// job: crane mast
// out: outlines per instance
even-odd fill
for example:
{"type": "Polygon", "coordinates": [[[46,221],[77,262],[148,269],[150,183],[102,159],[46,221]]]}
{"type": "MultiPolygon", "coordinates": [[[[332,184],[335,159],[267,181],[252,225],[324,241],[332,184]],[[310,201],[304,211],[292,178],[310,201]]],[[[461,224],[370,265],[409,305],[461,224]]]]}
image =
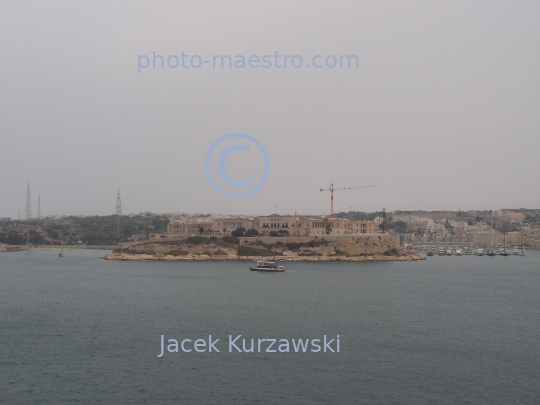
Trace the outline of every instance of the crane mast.
{"type": "Polygon", "coordinates": [[[356,186],[352,187],[334,188],[335,184],[331,183],[330,187],[325,189],[323,188],[320,189],[321,192],[327,190],[325,191],[330,191],[331,209],[331,218],[334,218],[334,204],[333,206],[334,200],[334,191],[345,190],[360,188],[361,188],[377,187],[381,185],[374,185],[356,186]]]}

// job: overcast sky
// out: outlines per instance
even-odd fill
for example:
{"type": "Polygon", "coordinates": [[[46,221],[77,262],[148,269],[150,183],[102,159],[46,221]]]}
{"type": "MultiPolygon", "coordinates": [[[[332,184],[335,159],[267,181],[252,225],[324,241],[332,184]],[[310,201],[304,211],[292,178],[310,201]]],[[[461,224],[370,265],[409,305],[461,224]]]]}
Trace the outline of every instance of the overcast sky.
{"type": "MultiPolygon", "coordinates": [[[[479,2],[332,2],[227,1],[159,2],[44,2],[0,1],[0,171],[2,179],[0,216],[17,218],[19,206],[24,217],[26,186],[30,182],[34,217],[40,194],[42,215],[67,214],[114,214],[117,188],[121,189],[124,214],[143,211],[164,212],[251,214],[329,214],[329,191],[319,192],[333,182],[342,187],[380,184],[381,187],[336,191],[335,211],[411,210],[540,208],[540,1],[479,2]],[[268,179],[255,193],[242,199],[225,196],[212,187],[205,173],[205,156],[214,142],[230,133],[243,133],[257,139],[269,155],[268,179]],[[278,55],[300,55],[304,64],[299,68],[236,68],[190,67],[192,54],[211,61],[216,54],[271,56],[278,55]],[[359,68],[329,68],[324,65],[327,55],[358,55],[359,68]],[[138,69],[138,62],[154,52],[164,56],[165,67],[138,69]],[[184,51],[188,68],[168,68],[167,57],[184,51]],[[310,66],[316,54],[321,68],[310,66]]],[[[263,179],[265,157],[250,140],[237,138],[218,145],[209,158],[209,173],[219,187],[229,193],[246,193],[263,179]],[[247,186],[235,186],[222,182],[217,159],[225,147],[236,145],[250,146],[250,150],[233,150],[225,160],[226,175],[235,181],[250,180],[247,186]]]]}

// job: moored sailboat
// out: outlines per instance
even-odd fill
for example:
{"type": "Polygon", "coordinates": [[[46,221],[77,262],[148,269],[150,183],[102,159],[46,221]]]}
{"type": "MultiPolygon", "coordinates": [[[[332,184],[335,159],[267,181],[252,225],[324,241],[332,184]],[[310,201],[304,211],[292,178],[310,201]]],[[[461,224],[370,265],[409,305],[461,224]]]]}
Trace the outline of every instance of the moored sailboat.
{"type": "Polygon", "coordinates": [[[502,256],[508,256],[511,254],[507,251],[506,238],[506,230],[505,228],[504,239],[504,245],[503,249],[500,254],[502,256]]]}
{"type": "Polygon", "coordinates": [[[521,235],[522,243],[522,249],[520,254],[518,255],[521,256],[525,256],[524,249],[523,235],[522,237],[521,235]]]}
{"type": "Polygon", "coordinates": [[[493,225],[493,217],[492,215],[491,224],[491,248],[486,252],[487,256],[495,256],[496,254],[493,247],[493,232],[494,234],[493,225]]]}

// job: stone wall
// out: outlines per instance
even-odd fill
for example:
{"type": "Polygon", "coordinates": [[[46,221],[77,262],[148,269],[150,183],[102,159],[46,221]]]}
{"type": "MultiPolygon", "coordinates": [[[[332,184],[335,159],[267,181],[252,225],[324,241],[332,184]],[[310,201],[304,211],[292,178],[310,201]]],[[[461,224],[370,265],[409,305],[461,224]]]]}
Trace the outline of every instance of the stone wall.
{"type": "Polygon", "coordinates": [[[346,235],[342,236],[336,235],[312,236],[298,237],[274,237],[266,236],[244,237],[239,238],[240,240],[240,245],[247,243],[260,242],[267,244],[274,244],[278,242],[283,244],[288,243],[308,243],[311,241],[330,241],[330,242],[351,240],[360,241],[367,241],[376,240],[387,244],[399,249],[400,245],[400,241],[398,236],[391,236],[385,233],[384,234],[378,233],[374,233],[372,234],[366,234],[346,235]]]}

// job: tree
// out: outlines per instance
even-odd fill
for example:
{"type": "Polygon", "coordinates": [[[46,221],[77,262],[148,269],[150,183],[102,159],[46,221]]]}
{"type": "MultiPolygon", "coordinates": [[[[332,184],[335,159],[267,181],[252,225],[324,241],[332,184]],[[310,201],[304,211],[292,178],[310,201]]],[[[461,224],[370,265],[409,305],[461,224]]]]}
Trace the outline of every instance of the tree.
{"type": "Polygon", "coordinates": [[[242,227],[239,227],[235,229],[237,230],[232,231],[231,234],[234,237],[242,237],[246,231],[246,229],[242,227]]]}
{"type": "Polygon", "coordinates": [[[255,229],[251,228],[245,232],[244,236],[249,237],[259,235],[259,232],[255,229]]]}
{"type": "Polygon", "coordinates": [[[386,218],[386,212],[384,207],[383,206],[382,216],[383,220],[380,226],[380,229],[384,232],[385,232],[387,227],[386,218]]]}
{"type": "Polygon", "coordinates": [[[55,239],[59,238],[60,234],[51,227],[49,226],[44,229],[50,238],[55,239]]]}
{"type": "Polygon", "coordinates": [[[223,236],[222,240],[227,243],[230,244],[239,244],[239,239],[236,237],[225,235],[227,236],[223,236]]]}
{"type": "Polygon", "coordinates": [[[395,231],[401,233],[405,233],[407,228],[407,224],[405,222],[401,221],[398,221],[394,223],[395,231]]]}
{"type": "Polygon", "coordinates": [[[270,234],[270,236],[274,237],[278,237],[279,236],[278,232],[274,231],[271,231],[270,234]]]}

